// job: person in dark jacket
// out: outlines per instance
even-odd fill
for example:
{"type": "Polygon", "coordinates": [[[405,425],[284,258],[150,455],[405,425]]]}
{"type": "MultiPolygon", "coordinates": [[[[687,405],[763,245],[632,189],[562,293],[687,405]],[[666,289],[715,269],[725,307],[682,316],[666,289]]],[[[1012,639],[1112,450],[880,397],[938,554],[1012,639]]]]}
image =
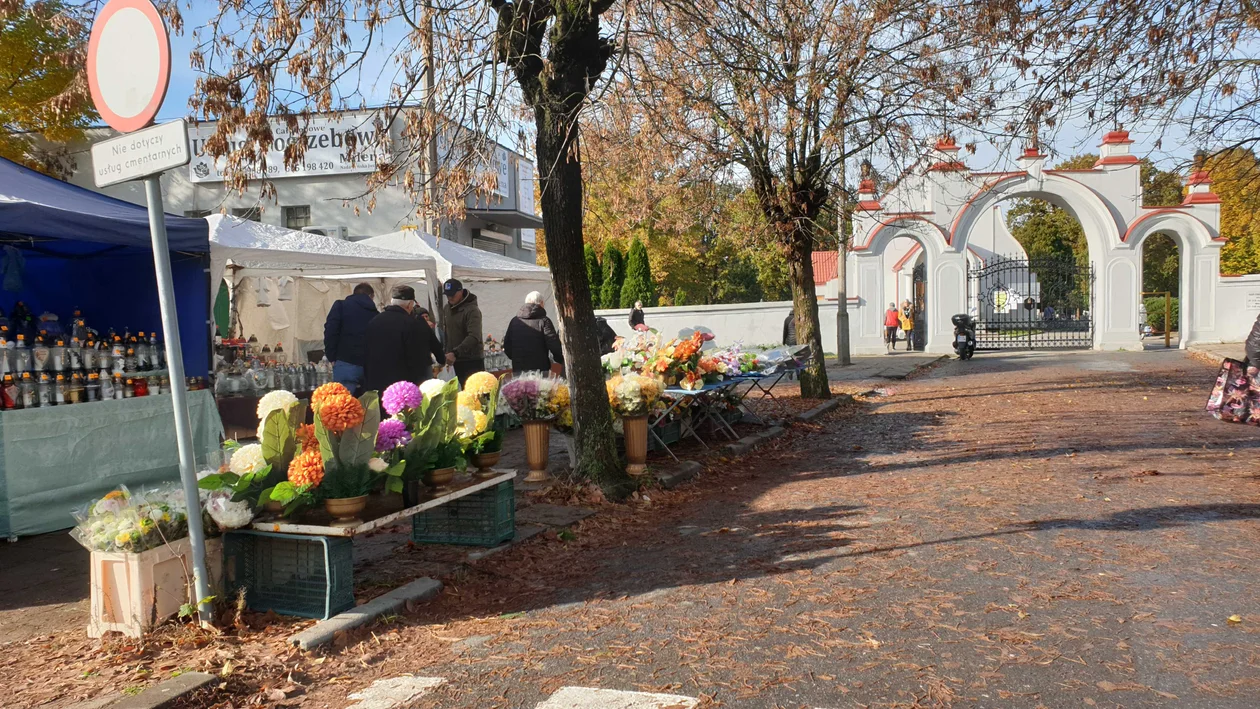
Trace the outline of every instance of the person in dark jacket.
{"type": "Polygon", "coordinates": [[[608,354],[616,350],[616,342],[618,337],[616,333],[604,317],[597,316],[596,318],[601,355],[608,354]]]}
{"type": "Polygon", "coordinates": [[[364,336],[370,323],[378,314],[374,299],[374,290],[368,282],[356,285],[351,295],[334,303],[327,316],[324,328],[324,346],[325,356],[333,366],[333,380],[340,383],[357,395],[363,391],[365,355],[364,336]]]}
{"type": "Polygon", "coordinates": [[[1260,366],[1260,316],[1259,314],[1248,336],[1245,341],[1245,353],[1249,366],[1260,366]]]}
{"type": "Polygon", "coordinates": [[[786,346],[793,346],[797,345],[796,324],[794,312],[790,312],[784,321],[783,330],[782,344],[786,346]]]}
{"type": "Polygon", "coordinates": [[[397,381],[409,381],[418,384],[432,377],[434,362],[444,362],[444,351],[430,327],[423,320],[412,315],[417,306],[414,289],[409,286],[397,286],[392,289],[390,304],[369,323],[365,338],[366,356],[364,378],[366,390],[382,391],[397,381]]]}
{"type": "Polygon", "coordinates": [[[470,374],[484,371],[484,342],[481,313],[476,296],[465,289],[459,280],[451,278],[442,285],[447,302],[443,309],[442,324],[445,330],[443,345],[447,351],[445,362],[453,367],[461,388],[470,374]]]}
{"type": "Polygon", "coordinates": [[[629,324],[632,330],[637,330],[646,329],[645,320],[641,301],[636,301],[629,315],[629,324]]]}
{"type": "Polygon", "coordinates": [[[547,316],[541,294],[536,291],[526,295],[525,304],[509,324],[503,343],[504,352],[512,362],[513,372],[517,374],[532,371],[550,373],[552,361],[563,366],[563,353],[558,333],[551,319],[547,316]]]}

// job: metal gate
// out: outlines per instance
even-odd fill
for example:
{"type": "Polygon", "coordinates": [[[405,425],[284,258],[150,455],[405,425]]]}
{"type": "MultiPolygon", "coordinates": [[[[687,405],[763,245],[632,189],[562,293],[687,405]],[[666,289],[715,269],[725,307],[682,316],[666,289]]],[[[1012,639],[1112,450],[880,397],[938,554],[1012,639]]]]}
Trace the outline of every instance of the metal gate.
{"type": "Polygon", "coordinates": [[[1092,264],[1079,265],[1074,258],[1057,258],[994,257],[981,266],[970,269],[968,276],[968,300],[970,312],[977,320],[977,349],[1090,349],[1093,343],[1094,325],[1092,314],[1094,273],[1092,264]]]}
{"type": "Polygon", "coordinates": [[[921,263],[912,270],[914,327],[911,333],[911,343],[915,351],[924,351],[926,339],[926,314],[927,274],[926,263],[921,263]]]}

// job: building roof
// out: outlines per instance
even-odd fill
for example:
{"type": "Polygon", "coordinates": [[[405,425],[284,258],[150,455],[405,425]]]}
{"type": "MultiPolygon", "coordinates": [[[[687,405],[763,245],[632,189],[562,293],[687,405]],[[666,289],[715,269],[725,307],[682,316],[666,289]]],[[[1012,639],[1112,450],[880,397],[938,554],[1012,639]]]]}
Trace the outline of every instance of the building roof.
{"type": "Polygon", "coordinates": [[[812,253],[812,258],[815,286],[821,286],[838,277],[838,255],[836,251],[817,251],[812,253]]]}

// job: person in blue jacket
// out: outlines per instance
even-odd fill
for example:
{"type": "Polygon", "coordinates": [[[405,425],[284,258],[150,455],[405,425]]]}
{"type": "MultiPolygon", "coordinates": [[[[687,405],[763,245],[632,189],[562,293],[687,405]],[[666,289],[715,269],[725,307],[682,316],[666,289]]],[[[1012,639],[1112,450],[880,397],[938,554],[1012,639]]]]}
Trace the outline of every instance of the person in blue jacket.
{"type": "Polygon", "coordinates": [[[333,365],[333,380],[342,384],[357,396],[362,393],[366,355],[365,336],[368,324],[378,313],[374,299],[374,290],[368,282],[356,285],[351,295],[334,303],[327,317],[324,329],[325,356],[333,365]]]}

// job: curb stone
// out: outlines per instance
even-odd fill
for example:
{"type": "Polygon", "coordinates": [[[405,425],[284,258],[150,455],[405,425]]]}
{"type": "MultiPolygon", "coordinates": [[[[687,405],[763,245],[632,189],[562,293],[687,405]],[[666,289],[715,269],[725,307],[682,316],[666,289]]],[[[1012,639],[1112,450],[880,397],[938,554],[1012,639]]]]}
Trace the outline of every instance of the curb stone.
{"type": "Polygon", "coordinates": [[[442,590],[442,583],[433,579],[422,577],[372,600],[367,603],[328,619],[318,622],[313,626],[288,638],[288,644],[296,645],[303,650],[310,650],[333,641],[335,634],[359,627],[381,616],[399,611],[409,602],[423,600],[436,596],[442,590]]]}
{"type": "Polygon", "coordinates": [[[657,480],[662,487],[666,489],[671,489],[698,476],[703,467],[698,461],[684,461],[671,472],[656,475],[657,480]]]}
{"type": "Polygon", "coordinates": [[[846,394],[841,394],[809,410],[795,416],[795,420],[799,422],[810,422],[822,415],[835,409],[842,403],[846,403],[852,401],[852,397],[846,394]]]}
{"type": "Polygon", "coordinates": [[[133,696],[120,695],[112,697],[99,697],[93,700],[73,705],[68,709],[157,709],[162,709],[173,706],[179,699],[217,681],[217,676],[200,672],[187,672],[160,682],[133,696]]]}

